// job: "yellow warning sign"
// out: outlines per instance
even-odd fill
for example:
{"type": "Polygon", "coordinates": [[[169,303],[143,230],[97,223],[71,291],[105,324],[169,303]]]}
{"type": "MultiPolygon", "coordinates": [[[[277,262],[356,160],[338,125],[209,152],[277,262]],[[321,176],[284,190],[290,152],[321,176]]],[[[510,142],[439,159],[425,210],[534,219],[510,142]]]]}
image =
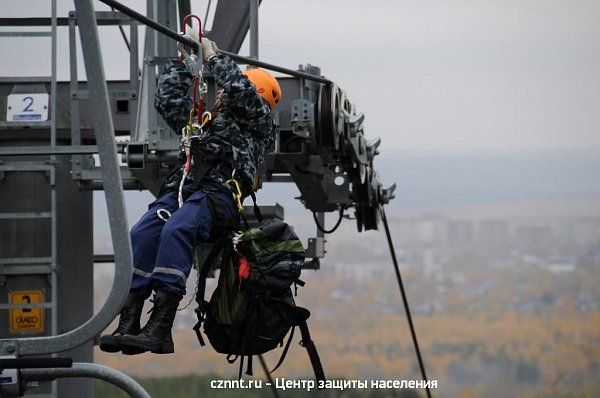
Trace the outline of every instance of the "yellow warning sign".
{"type": "MultiPolygon", "coordinates": [[[[10,333],[29,333],[42,332],[44,329],[44,308],[14,308],[10,310],[10,333]]],[[[44,296],[43,291],[39,290],[34,291],[18,291],[10,292],[9,297],[9,304],[36,304],[44,302],[44,296]]]]}

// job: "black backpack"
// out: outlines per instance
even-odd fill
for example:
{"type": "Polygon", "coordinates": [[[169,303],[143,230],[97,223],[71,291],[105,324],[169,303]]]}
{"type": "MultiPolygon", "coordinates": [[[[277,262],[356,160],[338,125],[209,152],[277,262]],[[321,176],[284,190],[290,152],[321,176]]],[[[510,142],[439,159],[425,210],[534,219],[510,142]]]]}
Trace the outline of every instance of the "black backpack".
{"type": "Polygon", "coordinates": [[[198,323],[193,327],[201,345],[206,345],[199,329],[204,323],[204,332],[213,348],[218,352],[227,355],[228,363],[233,363],[239,358],[240,362],[239,375],[241,379],[245,356],[248,360],[246,374],[252,375],[252,356],[262,354],[284,345],[285,336],[290,333],[278,363],[269,373],[273,372],[283,363],[291,342],[296,325],[300,329],[302,337],[300,344],[306,348],[317,380],[326,380],[321,363],[306,322],[310,315],[309,311],[296,305],[290,288],[305,285],[299,278],[305,258],[302,244],[290,226],[281,220],[275,218],[262,221],[258,227],[249,229],[243,234],[223,239],[216,243],[201,268],[199,274],[198,290],[196,295],[198,323]],[[206,278],[210,270],[220,268],[218,284],[209,301],[205,301],[206,278]]]}

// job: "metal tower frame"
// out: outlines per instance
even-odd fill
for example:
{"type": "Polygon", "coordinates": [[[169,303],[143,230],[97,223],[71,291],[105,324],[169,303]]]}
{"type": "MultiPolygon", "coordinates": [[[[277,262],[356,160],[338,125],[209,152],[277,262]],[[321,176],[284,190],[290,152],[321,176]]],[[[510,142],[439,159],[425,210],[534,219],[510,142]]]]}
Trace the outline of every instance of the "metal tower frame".
{"type": "MultiPolygon", "coordinates": [[[[91,0],[74,0],[76,11],[63,20],[56,17],[56,0],[52,0],[52,55],[50,145],[30,147],[0,147],[0,156],[25,155],[50,155],[51,162],[44,170],[50,170],[53,184],[52,161],[59,155],[72,155],[72,177],[85,189],[103,189],[105,193],[114,252],[115,274],[112,287],[107,300],[99,312],[82,325],[66,333],[58,334],[53,316],[53,336],[1,339],[0,356],[16,358],[12,360],[0,359],[0,368],[25,368],[22,356],[53,354],[77,347],[93,339],[110,324],[123,305],[129,288],[132,270],[132,255],[123,194],[123,189],[144,187],[156,193],[157,183],[167,170],[166,164],[175,164],[178,142],[153,109],[152,99],[156,83],[156,66],[164,63],[167,57],[176,56],[176,49],[167,38],[148,28],[144,44],[145,56],[140,85],[138,83],[137,22],[116,12],[95,12],[91,0]],[[98,23],[130,25],[131,43],[131,80],[121,92],[109,92],[105,77],[97,27],[98,23]],[[61,89],[56,80],[56,29],[59,24],[69,26],[71,80],[69,84],[70,104],[70,146],[57,145],[57,96],[61,89]],[[131,141],[125,145],[115,143],[115,127],[109,99],[110,95],[124,98],[137,109],[128,121],[131,141]],[[95,145],[85,145],[80,121],[81,99],[86,99],[93,112],[89,112],[95,145]],[[82,90],[77,80],[76,25],[79,30],[87,77],[87,90],[82,90]],[[90,154],[98,154],[101,166],[96,168],[88,162],[90,154]],[[122,166],[119,154],[126,154],[127,166],[122,166]]],[[[359,229],[376,229],[379,221],[379,206],[393,198],[394,187],[384,190],[372,165],[380,141],[366,141],[362,125],[365,116],[357,113],[343,91],[320,75],[320,69],[309,65],[293,71],[258,61],[258,0],[231,0],[219,3],[212,30],[205,35],[217,41],[224,52],[236,60],[249,61],[237,54],[248,29],[250,33],[250,63],[289,74],[294,77],[278,79],[286,92],[296,93],[297,97],[285,100],[274,114],[280,131],[273,152],[268,155],[263,173],[267,182],[295,182],[302,192],[304,204],[313,211],[321,226],[324,222],[324,212],[356,206],[359,229]]],[[[132,396],[147,397],[147,393],[129,377],[112,369],[93,364],[77,363],[65,368],[55,367],[65,362],[60,358],[48,358],[36,369],[22,369],[23,380],[52,380],[63,377],[95,377],[109,381],[127,390],[132,396]]],[[[177,9],[174,1],[147,0],[147,15],[171,27],[177,27],[177,9]]],[[[309,239],[307,256],[314,259],[307,267],[318,268],[318,259],[324,256],[324,231],[319,227],[316,238],[309,239]]],[[[53,239],[51,256],[52,288],[56,291],[56,241],[53,239]]],[[[209,75],[209,98],[214,97],[215,87],[209,75]]],[[[56,216],[52,217],[52,232],[56,234],[56,216]]]]}
{"type": "MultiPolygon", "coordinates": [[[[70,349],[92,340],[108,326],[122,307],[129,289],[132,270],[132,255],[117,150],[113,135],[113,126],[96,20],[92,0],[75,0],[80,34],[86,69],[89,91],[95,93],[89,98],[95,110],[92,116],[98,155],[102,165],[101,169],[111,231],[115,262],[115,274],[112,287],[106,302],[97,314],[77,328],[68,332],[51,336],[7,339],[0,340],[0,355],[18,357],[26,355],[52,354],[70,349]]],[[[54,379],[64,377],[92,377],[101,378],[126,388],[133,397],[150,397],[133,379],[113,369],[93,364],[75,364],[70,368],[63,369],[57,368],[41,369],[25,371],[26,380],[54,379]]],[[[53,42],[52,83],[52,93],[51,144],[47,152],[53,156],[61,152],[56,150],[56,8],[56,0],[53,0],[52,31],[53,42]]],[[[56,272],[53,273],[53,289],[56,289],[56,272]]],[[[53,242],[52,257],[56,257],[56,248],[53,242]]],[[[20,394],[20,386],[11,392],[20,394]]],[[[57,325],[53,321],[53,333],[57,325]]],[[[53,233],[57,224],[53,222],[53,233]]],[[[55,362],[49,360],[50,367],[55,362]]],[[[18,362],[12,366],[19,367],[18,362]]]]}

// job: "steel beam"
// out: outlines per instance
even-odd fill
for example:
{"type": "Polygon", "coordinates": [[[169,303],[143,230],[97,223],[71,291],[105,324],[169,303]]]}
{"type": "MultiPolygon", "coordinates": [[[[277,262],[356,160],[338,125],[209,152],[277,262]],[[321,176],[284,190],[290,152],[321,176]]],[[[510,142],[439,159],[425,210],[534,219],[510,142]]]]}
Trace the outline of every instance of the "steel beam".
{"type": "Polygon", "coordinates": [[[16,147],[0,147],[0,156],[22,156],[29,155],[33,156],[42,155],[53,155],[76,154],[93,154],[98,153],[98,147],[94,145],[85,145],[83,146],[56,146],[52,147],[46,146],[16,147]]]}
{"type": "Polygon", "coordinates": [[[49,37],[53,34],[51,32],[41,31],[25,31],[23,32],[0,32],[0,37],[49,37]]]}
{"type": "Polygon", "coordinates": [[[205,35],[212,40],[216,41],[223,49],[231,52],[238,53],[249,29],[249,17],[248,0],[229,0],[217,2],[212,23],[211,30],[205,35]]]}
{"type": "Polygon", "coordinates": [[[256,60],[260,59],[259,58],[259,17],[258,13],[259,9],[259,5],[258,0],[249,0],[249,11],[250,51],[250,57],[256,60]]]}
{"type": "MultiPolygon", "coordinates": [[[[7,27],[12,27],[23,26],[32,27],[51,26],[51,18],[45,17],[23,18],[13,18],[10,17],[6,18],[0,18],[0,26],[7,27]]],[[[99,12],[97,16],[98,18],[97,22],[98,26],[109,26],[121,24],[130,24],[130,19],[120,15],[117,13],[112,13],[108,11],[104,12],[99,12]]],[[[69,17],[61,17],[57,19],[57,26],[68,26],[69,21],[69,17]]]]}

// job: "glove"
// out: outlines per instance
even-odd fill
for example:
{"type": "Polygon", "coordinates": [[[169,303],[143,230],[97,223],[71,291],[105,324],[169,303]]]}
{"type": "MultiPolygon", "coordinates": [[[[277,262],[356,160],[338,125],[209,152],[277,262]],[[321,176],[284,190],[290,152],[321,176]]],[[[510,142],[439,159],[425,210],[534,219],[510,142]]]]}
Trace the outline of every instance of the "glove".
{"type": "Polygon", "coordinates": [[[217,45],[211,40],[203,37],[202,41],[202,45],[203,57],[205,62],[207,61],[214,56],[215,56],[218,49],[217,45]]]}

